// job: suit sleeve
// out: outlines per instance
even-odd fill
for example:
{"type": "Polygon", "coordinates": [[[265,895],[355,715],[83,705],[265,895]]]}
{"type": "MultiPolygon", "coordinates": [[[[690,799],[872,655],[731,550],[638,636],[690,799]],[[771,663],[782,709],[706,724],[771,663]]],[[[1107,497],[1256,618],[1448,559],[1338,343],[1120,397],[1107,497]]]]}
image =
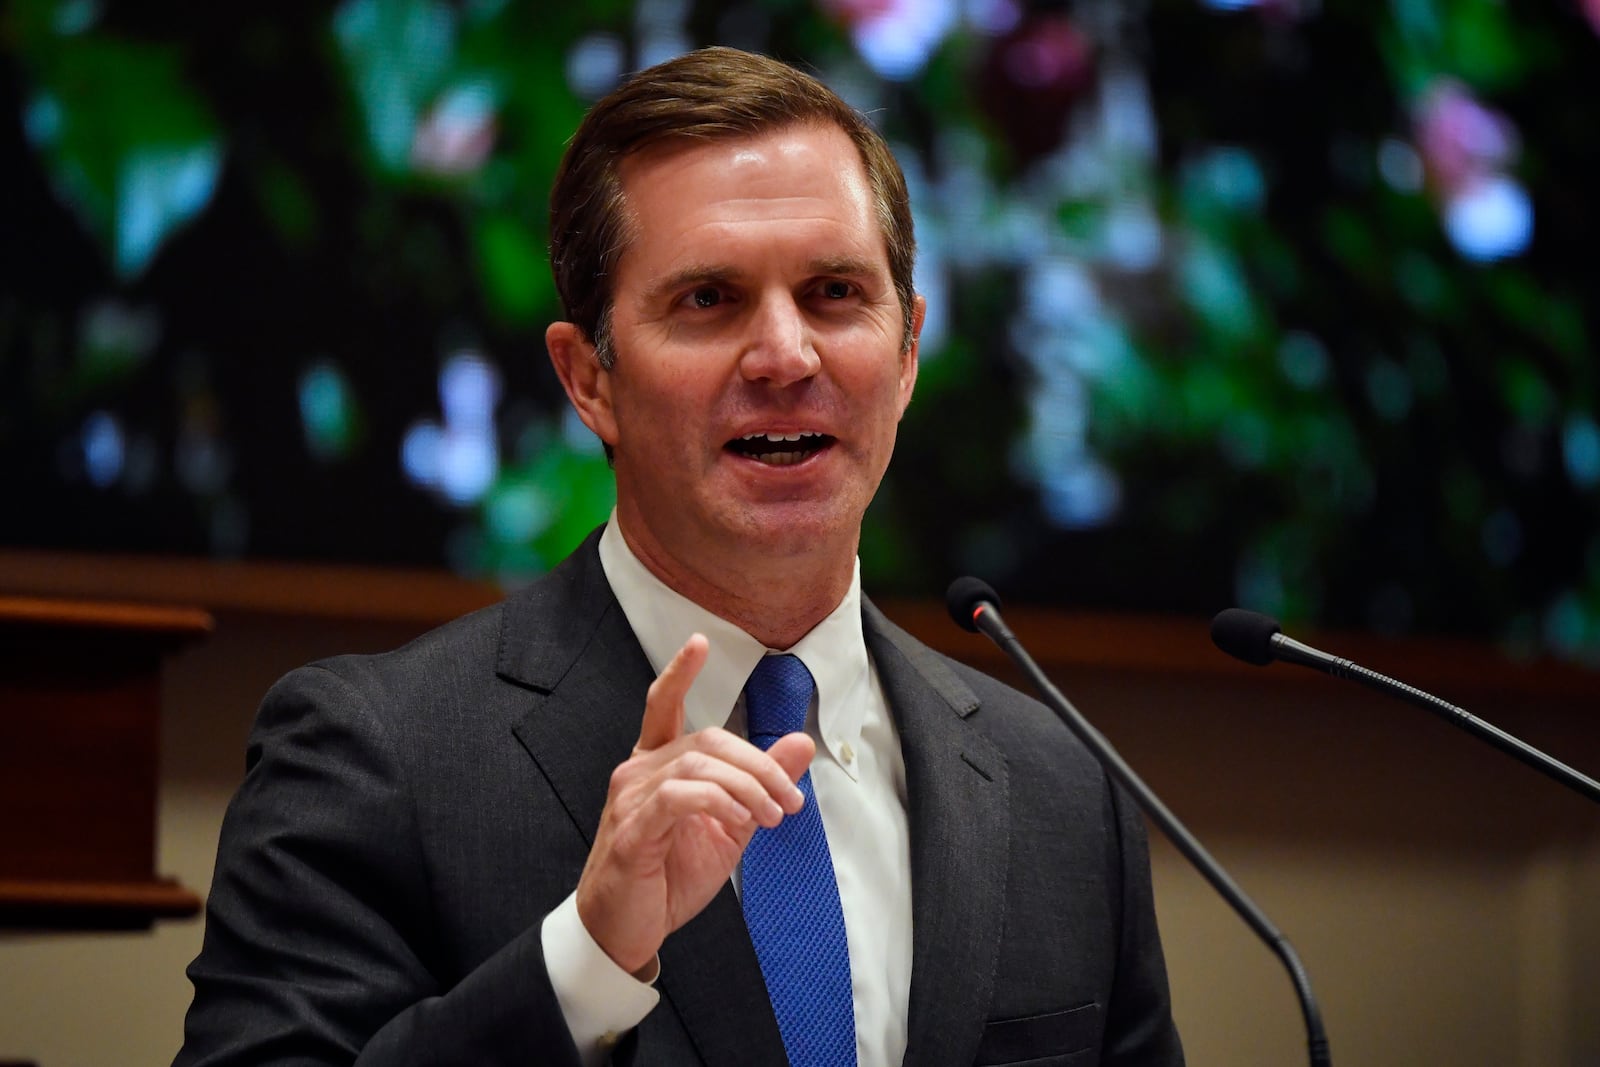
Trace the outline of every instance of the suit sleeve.
{"type": "Polygon", "coordinates": [[[1184,1054],[1172,1015],[1167,974],[1155,913],[1147,836],[1142,816],[1133,799],[1108,779],[1109,801],[1116,829],[1122,885],[1119,953],[1114,985],[1106,1021],[1102,1062],[1107,1067],[1184,1067],[1184,1054]]]}
{"type": "Polygon", "coordinates": [[[333,669],[313,666],[291,673],[263,701],[248,747],[246,776],[225,817],[201,952],[188,971],[195,993],[175,1067],[259,1065],[580,1065],[544,964],[538,922],[448,986],[439,979],[441,954],[405,763],[364,697],[333,669]]]}

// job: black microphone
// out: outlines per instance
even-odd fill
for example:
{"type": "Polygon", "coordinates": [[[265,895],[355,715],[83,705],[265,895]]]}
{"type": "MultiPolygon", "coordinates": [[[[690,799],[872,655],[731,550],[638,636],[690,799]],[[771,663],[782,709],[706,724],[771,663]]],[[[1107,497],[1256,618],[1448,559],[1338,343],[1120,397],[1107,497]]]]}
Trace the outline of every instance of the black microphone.
{"type": "Polygon", "coordinates": [[[1329,1045],[1308,976],[1292,945],[1106,740],[1049,680],[1006,625],[999,611],[999,598],[988,584],[971,576],[956,579],[947,590],[947,607],[954,621],[966,630],[984,633],[1012,658],[1068,728],[1084,743],[1108,774],[1132,795],[1141,808],[1157,823],[1167,837],[1282,962],[1295,988],[1305,1023],[1312,1067],[1330,1067],[1329,1045]]]}
{"type": "Polygon", "coordinates": [[[1252,665],[1265,666],[1277,659],[1313,668],[1342,679],[1352,680],[1433,712],[1489,744],[1594,801],[1600,802],[1600,783],[1443,699],[1344,659],[1313,648],[1283,634],[1277,620],[1265,615],[1233,607],[1216,615],[1210,628],[1213,641],[1223,651],[1252,665]]]}

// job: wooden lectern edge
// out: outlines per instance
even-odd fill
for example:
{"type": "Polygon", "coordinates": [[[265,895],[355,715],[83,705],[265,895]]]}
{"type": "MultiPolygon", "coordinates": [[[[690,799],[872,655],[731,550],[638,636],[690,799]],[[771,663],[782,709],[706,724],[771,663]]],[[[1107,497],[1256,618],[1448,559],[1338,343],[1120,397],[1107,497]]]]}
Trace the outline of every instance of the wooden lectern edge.
{"type": "Polygon", "coordinates": [[[58,926],[70,923],[75,929],[82,923],[113,926],[146,925],[153,920],[189,918],[199,914],[204,904],[198,894],[170,878],[147,881],[85,881],[0,878],[0,926],[58,926]]]}

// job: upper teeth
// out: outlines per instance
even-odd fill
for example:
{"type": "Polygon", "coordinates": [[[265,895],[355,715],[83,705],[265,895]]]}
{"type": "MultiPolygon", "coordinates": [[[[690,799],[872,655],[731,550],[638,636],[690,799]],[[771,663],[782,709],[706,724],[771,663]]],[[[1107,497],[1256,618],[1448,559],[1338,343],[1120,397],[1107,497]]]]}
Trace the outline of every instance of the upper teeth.
{"type": "Polygon", "coordinates": [[[820,434],[809,432],[805,433],[784,434],[756,433],[745,435],[742,440],[750,442],[767,441],[775,443],[782,442],[798,442],[805,438],[821,436],[820,434]]]}

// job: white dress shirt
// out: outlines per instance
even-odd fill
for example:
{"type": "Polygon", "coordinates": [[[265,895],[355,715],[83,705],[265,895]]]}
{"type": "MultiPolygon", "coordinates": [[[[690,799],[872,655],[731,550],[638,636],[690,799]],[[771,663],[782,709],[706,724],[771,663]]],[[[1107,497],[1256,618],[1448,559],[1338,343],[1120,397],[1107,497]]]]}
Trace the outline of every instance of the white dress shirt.
{"type": "MultiPolygon", "coordinates": [[[[912,947],[910,857],[904,761],[882,686],[867,653],[861,628],[859,562],[848,592],[834,611],[790,649],[768,650],[745,632],[670,589],[636,558],[622,537],[614,512],[598,544],[600,559],[609,584],[653,668],[659,673],[693,633],[704,633],[710,644],[708,659],[685,698],[686,730],[722,726],[742,736],[746,732],[742,688],[759,659],[771,650],[798,655],[817,683],[805,730],[818,744],[810,769],[839,887],[851,968],[858,1060],[862,1067],[900,1064],[905,1050],[912,947]]],[[[599,1063],[616,1037],[637,1025],[660,999],[656,990],[622,970],[595,944],[578,917],[574,894],[546,918],[541,933],[548,972],[567,1023],[586,1065],[599,1063]]]]}

